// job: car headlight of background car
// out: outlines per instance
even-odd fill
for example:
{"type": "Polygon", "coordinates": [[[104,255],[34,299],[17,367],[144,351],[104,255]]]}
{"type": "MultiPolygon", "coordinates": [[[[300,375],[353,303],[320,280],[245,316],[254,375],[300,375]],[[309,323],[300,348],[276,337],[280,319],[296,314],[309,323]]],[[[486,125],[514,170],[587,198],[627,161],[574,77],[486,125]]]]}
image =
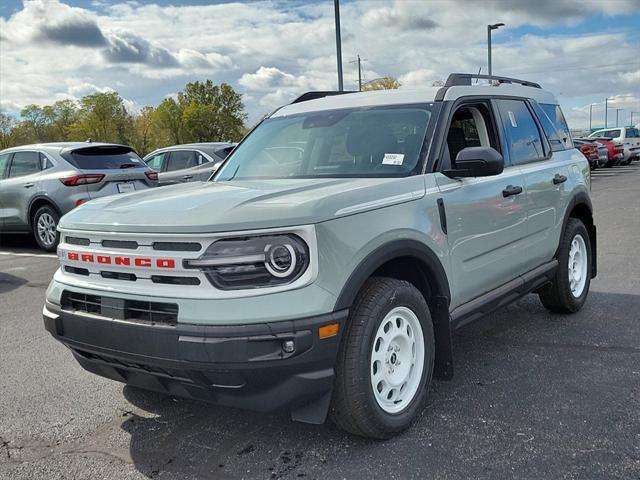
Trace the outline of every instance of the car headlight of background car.
{"type": "Polygon", "coordinates": [[[204,272],[211,283],[217,288],[224,290],[232,290],[278,286],[292,283],[303,275],[310,263],[309,247],[301,237],[289,233],[230,238],[218,240],[211,244],[200,258],[184,261],[185,267],[198,269],[204,272]]]}

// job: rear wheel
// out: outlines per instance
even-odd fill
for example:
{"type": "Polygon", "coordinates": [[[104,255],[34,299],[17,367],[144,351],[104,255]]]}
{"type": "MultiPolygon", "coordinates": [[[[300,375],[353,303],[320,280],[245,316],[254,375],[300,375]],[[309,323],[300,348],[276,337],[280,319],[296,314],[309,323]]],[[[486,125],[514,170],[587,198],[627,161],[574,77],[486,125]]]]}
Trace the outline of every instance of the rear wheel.
{"type": "Polygon", "coordinates": [[[57,227],[60,217],[53,207],[46,205],[39,208],[36,212],[33,219],[32,226],[34,236],[40,248],[46,251],[51,252],[55,251],[59,242],[59,232],[57,231],[57,227]]]}
{"type": "Polygon", "coordinates": [[[434,361],[434,337],[432,321],[426,301],[417,288],[408,282],[390,278],[379,277],[370,279],[363,288],[356,301],[347,325],[336,367],[336,382],[331,405],[330,416],[337,425],[354,434],[371,438],[383,439],[392,437],[410,426],[426,403],[428,386],[432,376],[434,361]]]}
{"type": "Polygon", "coordinates": [[[587,230],[582,221],[576,218],[569,218],[563,235],[560,244],[557,257],[558,263],[558,268],[552,283],[539,291],[540,300],[546,308],[554,312],[563,313],[573,313],[579,311],[585,303],[590,286],[592,257],[591,246],[587,230]]]}

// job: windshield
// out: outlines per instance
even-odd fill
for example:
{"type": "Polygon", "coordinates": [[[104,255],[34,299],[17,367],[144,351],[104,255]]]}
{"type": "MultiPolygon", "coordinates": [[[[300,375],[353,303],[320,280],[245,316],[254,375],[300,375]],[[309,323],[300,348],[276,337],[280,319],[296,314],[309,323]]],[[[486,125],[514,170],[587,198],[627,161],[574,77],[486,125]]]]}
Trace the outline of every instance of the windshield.
{"type": "Polygon", "coordinates": [[[384,107],[373,107],[314,112],[266,119],[236,148],[216,177],[215,181],[266,178],[360,177],[409,175],[417,166],[421,149],[431,117],[433,104],[384,107]]]}

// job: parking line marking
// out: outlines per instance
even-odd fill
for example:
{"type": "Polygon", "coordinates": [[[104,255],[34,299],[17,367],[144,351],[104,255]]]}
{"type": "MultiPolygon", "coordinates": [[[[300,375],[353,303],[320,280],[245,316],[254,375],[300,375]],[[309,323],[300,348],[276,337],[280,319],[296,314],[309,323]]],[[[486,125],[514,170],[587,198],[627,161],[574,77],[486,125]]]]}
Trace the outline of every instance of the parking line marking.
{"type": "Polygon", "coordinates": [[[57,255],[53,254],[42,254],[28,253],[6,252],[0,252],[0,255],[10,256],[27,257],[35,257],[54,258],[58,258],[57,255]]]}

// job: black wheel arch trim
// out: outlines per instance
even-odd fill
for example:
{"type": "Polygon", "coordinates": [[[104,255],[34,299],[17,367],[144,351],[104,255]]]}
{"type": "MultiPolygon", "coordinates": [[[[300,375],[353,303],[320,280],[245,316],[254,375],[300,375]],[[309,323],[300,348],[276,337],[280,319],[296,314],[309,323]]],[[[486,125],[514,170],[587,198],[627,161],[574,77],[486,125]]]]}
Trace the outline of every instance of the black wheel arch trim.
{"type": "Polygon", "coordinates": [[[28,216],[29,226],[32,226],[33,218],[33,214],[34,216],[37,210],[33,210],[33,206],[39,201],[43,201],[47,203],[54,208],[59,215],[62,216],[62,212],[60,208],[54,200],[50,197],[46,195],[42,194],[38,194],[31,199],[29,203],[28,212],[28,216]]]}
{"type": "MultiPolygon", "coordinates": [[[[591,224],[585,224],[589,237],[591,248],[592,257],[591,266],[591,278],[595,278],[597,275],[597,229],[593,220],[593,208],[591,199],[587,193],[580,191],[579,190],[571,199],[565,212],[562,227],[562,232],[565,231],[569,218],[571,218],[571,213],[578,205],[584,205],[588,210],[591,216],[592,221],[591,224]]],[[[558,251],[555,256],[557,258],[558,251]]]]}
{"type": "Polygon", "coordinates": [[[351,274],[339,294],[334,311],[339,311],[351,307],[358,293],[366,281],[376,270],[389,261],[403,257],[413,257],[424,263],[430,273],[430,279],[433,283],[433,295],[429,305],[433,321],[436,344],[434,377],[445,380],[453,377],[453,353],[449,312],[449,306],[451,298],[449,284],[444,268],[437,255],[426,245],[416,240],[403,239],[389,242],[377,248],[364,259],[351,274]]]}

